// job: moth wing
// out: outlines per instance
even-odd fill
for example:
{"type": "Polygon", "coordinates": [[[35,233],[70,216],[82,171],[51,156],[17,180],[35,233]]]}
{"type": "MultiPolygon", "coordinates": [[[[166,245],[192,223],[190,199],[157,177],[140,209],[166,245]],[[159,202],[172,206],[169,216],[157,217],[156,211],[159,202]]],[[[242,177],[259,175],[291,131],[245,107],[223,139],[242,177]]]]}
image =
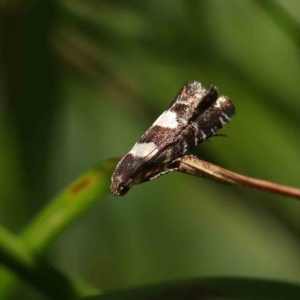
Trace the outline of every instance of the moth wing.
{"type": "Polygon", "coordinates": [[[192,124],[194,128],[195,134],[196,136],[195,145],[199,144],[210,137],[216,134],[216,132],[227,124],[230,120],[232,116],[236,113],[234,105],[232,101],[228,97],[224,96],[220,96],[214,104],[210,107],[196,119],[192,124]]]}
{"type": "Polygon", "coordinates": [[[180,136],[182,131],[200,114],[204,112],[217,100],[218,94],[216,89],[212,86],[208,88],[203,87],[199,82],[194,81],[183,86],[175,98],[170,105],[169,109],[164,112],[153,124],[146,132],[136,144],[132,150],[134,155],[137,153],[141,153],[145,161],[149,161],[161,150],[174,143],[180,136]],[[148,151],[138,151],[142,149],[148,149],[148,151]]]}

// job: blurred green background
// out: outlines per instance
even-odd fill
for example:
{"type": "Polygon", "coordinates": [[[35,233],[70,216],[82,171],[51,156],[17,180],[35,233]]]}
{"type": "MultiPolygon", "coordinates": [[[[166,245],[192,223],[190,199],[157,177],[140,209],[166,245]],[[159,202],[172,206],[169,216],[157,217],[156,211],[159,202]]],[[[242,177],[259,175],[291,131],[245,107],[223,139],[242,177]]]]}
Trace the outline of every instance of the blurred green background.
{"type": "MultiPolygon", "coordinates": [[[[235,103],[237,114],[221,132],[228,138],[214,138],[193,150],[198,157],[243,174],[293,186],[299,187],[300,154],[300,64],[299,60],[300,40],[299,22],[300,4],[298,0],[256,1],[225,0],[157,1],[82,1],[78,0],[44,1],[0,1],[1,17],[0,102],[0,223],[17,234],[61,190],[97,162],[125,154],[169,104],[183,84],[192,80],[217,86],[220,94],[228,95],[235,103]]],[[[244,190],[173,172],[153,182],[135,186],[124,198],[115,198],[109,194],[63,234],[48,254],[53,265],[67,273],[75,274],[102,289],[121,288],[178,279],[213,276],[246,276],[300,282],[300,203],[295,200],[251,190],[244,190]]],[[[18,289],[30,297],[44,298],[21,281],[18,289]]]]}

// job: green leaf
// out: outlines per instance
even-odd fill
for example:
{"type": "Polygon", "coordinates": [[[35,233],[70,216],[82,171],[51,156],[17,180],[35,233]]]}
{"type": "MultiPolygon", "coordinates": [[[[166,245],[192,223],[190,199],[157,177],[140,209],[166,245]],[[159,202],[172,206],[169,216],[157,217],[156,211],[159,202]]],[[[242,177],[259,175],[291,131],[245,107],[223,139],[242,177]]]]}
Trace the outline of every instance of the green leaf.
{"type": "MultiPolygon", "coordinates": [[[[81,295],[90,295],[95,293],[96,289],[78,279],[74,279],[65,275],[50,265],[43,257],[48,248],[54,243],[62,232],[82,215],[98,200],[105,195],[108,190],[109,178],[112,171],[116,163],[112,160],[103,162],[83,175],[52,201],[37,215],[23,232],[20,238],[14,236],[4,228],[0,227],[0,259],[2,263],[13,271],[16,275],[42,291],[47,295],[57,299],[71,299],[76,296],[81,295]]],[[[6,275],[3,269],[0,277],[5,278],[4,285],[0,285],[5,291],[5,286],[13,287],[14,278],[6,275]]]]}
{"type": "Polygon", "coordinates": [[[152,299],[160,300],[167,299],[187,299],[191,300],[208,299],[213,300],[222,299],[265,300],[269,299],[276,300],[298,299],[300,298],[300,286],[298,285],[281,282],[255,279],[227,278],[213,278],[211,279],[187,280],[143,287],[133,288],[112,292],[103,295],[87,297],[83,299],[96,300],[115,300],[119,299],[126,300],[133,300],[137,299],[141,300],[152,299]]]}

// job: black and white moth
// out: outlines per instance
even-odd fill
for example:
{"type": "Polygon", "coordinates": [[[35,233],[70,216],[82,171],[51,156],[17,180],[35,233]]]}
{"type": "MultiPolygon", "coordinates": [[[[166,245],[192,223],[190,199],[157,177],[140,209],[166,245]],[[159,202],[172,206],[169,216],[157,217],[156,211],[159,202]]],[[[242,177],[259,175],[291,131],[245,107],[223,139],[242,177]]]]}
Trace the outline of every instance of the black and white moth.
{"type": "Polygon", "coordinates": [[[126,194],[133,185],[139,184],[156,178],[168,172],[176,170],[176,168],[168,168],[176,159],[180,159],[186,151],[199,144],[216,134],[217,130],[221,128],[230,121],[231,116],[235,115],[235,108],[231,100],[225,96],[218,97],[218,93],[216,87],[212,86],[208,88],[202,86],[200,82],[194,81],[183,86],[167,110],[163,112],[153,124],[138,141],[130,151],[130,152],[123,157],[117,165],[112,176],[110,190],[114,196],[121,196],[126,194]]]}

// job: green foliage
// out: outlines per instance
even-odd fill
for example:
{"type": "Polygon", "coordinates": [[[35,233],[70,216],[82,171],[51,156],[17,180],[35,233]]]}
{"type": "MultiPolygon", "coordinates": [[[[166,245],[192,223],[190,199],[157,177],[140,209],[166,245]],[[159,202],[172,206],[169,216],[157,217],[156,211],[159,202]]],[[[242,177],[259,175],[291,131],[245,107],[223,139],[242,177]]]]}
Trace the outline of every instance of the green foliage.
{"type": "MultiPolygon", "coordinates": [[[[243,190],[175,173],[133,188],[126,197],[118,199],[108,194],[109,181],[115,163],[109,158],[124,155],[162,111],[166,108],[181,86],[187,81],[198,80],[207,85],[214,84],[235,103],[237,114],[222,132],[229,138],[215,138],[192,151],[199,157],[243,174],[293,186],[299,186],[299,132],[300,90],[298,1],[222,1],[218,0],[166,1],[50,1],[33,0],[29,1],[5,1],[1,3],[0,138],[0,258],[3,266],[0,270],[0,299],[14,298],[43,299],[47,297],[67,299],[79,295],[91,295],[103,290],[117,289],[121,299],[123,289],[168,281],[223,276],[248,277],[271,281],[270,289],[281,288],[279,281],[298,283],[300,279],[299,254],[300,207],[297,201],[256,191],[243,190]],[[103,161],[97,167],[90,169],[97,161],[103,161]]],[[[259,299],[260,288],[253,282],[252,290],[258,292],[251,299],[259,299]]],[[[239,289],[229,280],[226,286],[233,292],[239,289]]],[[[284,286],[283,291],[288,291],[290,286],[284,286]]]]}

